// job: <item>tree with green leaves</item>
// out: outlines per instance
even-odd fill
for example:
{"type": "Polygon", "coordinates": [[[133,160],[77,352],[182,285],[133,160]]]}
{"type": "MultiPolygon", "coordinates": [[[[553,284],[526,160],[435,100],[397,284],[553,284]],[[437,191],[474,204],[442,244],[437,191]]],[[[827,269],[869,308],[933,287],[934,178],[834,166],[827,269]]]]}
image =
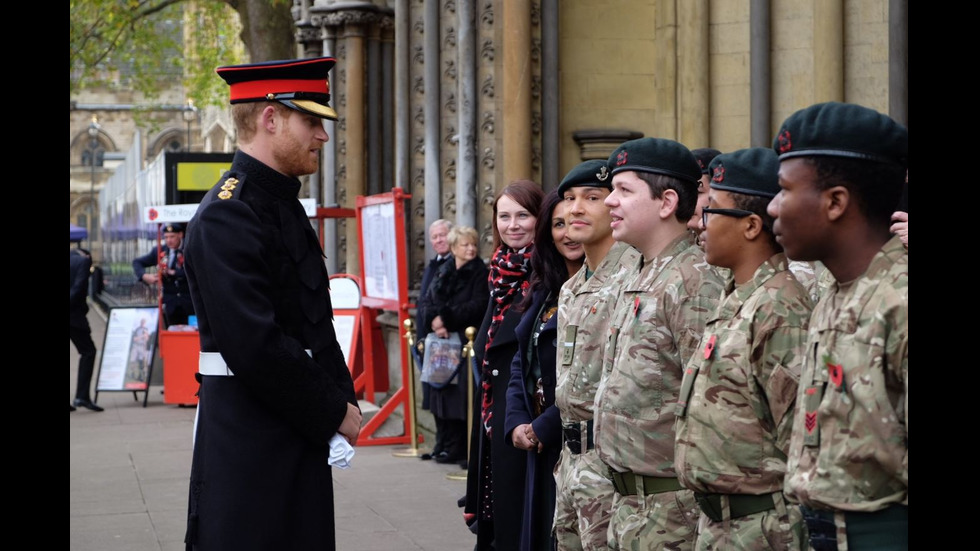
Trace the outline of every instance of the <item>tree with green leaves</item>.
{"type": "Polygon", "coordinates": [[[198,105],[219,105],[225,102],[227,89],[223,82],[214,76],[214,69],[221,65],[296,57],[294,29],[290,0],[70,0],[70,95],[89,87],[115,87],[132,89],[152,99],[179,81],[198,105]]]}

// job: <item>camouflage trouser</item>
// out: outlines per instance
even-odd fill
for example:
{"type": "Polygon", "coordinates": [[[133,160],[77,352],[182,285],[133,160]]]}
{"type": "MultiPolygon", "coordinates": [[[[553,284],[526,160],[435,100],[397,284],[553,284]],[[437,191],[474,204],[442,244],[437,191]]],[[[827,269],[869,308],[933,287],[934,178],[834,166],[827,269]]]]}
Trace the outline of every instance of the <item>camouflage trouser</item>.
{"type": "MultiPolygon", "coordinates": [[[[699,520],[696,549],[700,551],[725,550],[754,550],[797,551],[808,548],[805,527],[798,506],[792,505],[787,506],[780,493],[775,493],[775,509],[745,516],[739,518],[714,522],[702,513],[699,520]]],[[[729,516],[728,507],[722,507],[725,518],[729,516]]]]}
{"type": "Polygon", "coordinates": [[[555,469],[556,487],[555,528],[558,549],[563,551],[588,550],[606,550],[607,529],[611,513],[614,490],[611,480],[607,477],[605,465],[599,460],[597,452],[593,449],[581,454],[572,454],[566,445],[561,452],[561,457],[555,469]]]}
{"type": "Polygon", "coordinates": [[[693,549],[696,535],[697,523],[700,511],[692,491],[685,489],[644,496],[632,495],[626,496],[615,494],[613,502],[613,513],[608,532],[609,548],[613,550],[648,551],[665,549],[673,551],[689,551],[693,549]]]}

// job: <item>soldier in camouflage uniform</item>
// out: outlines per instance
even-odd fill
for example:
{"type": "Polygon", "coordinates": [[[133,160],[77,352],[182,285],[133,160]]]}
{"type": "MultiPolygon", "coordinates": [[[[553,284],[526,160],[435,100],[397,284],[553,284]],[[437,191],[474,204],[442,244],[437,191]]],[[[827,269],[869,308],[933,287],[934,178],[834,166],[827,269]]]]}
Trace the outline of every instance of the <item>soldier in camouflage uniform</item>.
{"type": "Polygon", "coordinates": [[[708,320],[698,352],[688,365],[683,378],[677,410],[675,466],[681,484],[693,491],[701,509],[696,546],[697,550],[799,550],[805,545],[799,508],[785,502],[782,491],[788,447],[808,321],[812,306],[806,290],[788,269],[788,262],[771,230],[773,219],[765,212],[770,199],[778,193],[778,157],[770,148],[753,148],[720,155],[711,162],[712,177],[708,206],[703,209],[701,238],[708,263],[730,269],[733,274],[718,309],[708,320]]]}
{"type": "Polygon", "coordinates": [[[680,388],[683,368],[695,353],[707,316],[715,311],[723,283],[708,263],[685,225],[694,212],[700,170],[691,152],[681,144],[667,139],[644,138],[623,143],[608,160],[613,174],[613,190],[605,202],[611,208],[613,237],[634,246],[643,256],[635,271],[625,282],[613,316],[613,324],[595,404],[597,452],[610,471],[616,493],[608,534],[610,549],[692,549],[699,511],[692,492],[680,486],[674,470],[674,409],[680,388]]]}
{"type": "Polygon", "coordinates": [[[890,218],[900,197],[907,168],[908,129],[876,111],[853,104],[823,103],[796,112],[785,121],[773,144],[780,157],[779,181],[781,189],[768,208],[775,219],[775,234],[791,259],[822,262],[834,279],[812,312],[789,453],[785,489],[787,497],[800,503],[814,550],[873,549],[908,549],[908,255],[899,237],[889,234],[890,218]]]}
{"type": "Polygon", "coordinates": [[[611,182],[605,160],[593,160],[580,164],[567,175],[558,188],[568,205],[567,215],[568,237],[584,245],[586,264],[563,285],[559,299],[558,335],[561,340],[557,370],[556,404],[560,411],[565,442],[555,473],[557,489],[555,527],[558,550],[598,550],[606,548],[606,534],[612,506],[613,487],[594,448],[593,409],[595,392],[601,373],[602,359],[608,337],[608,324],[619,293],[620,279],[638,260],[639,252],[624,243],[616,243],[612,236],[609,212],[603,201],[610,194],[611,182]]]}

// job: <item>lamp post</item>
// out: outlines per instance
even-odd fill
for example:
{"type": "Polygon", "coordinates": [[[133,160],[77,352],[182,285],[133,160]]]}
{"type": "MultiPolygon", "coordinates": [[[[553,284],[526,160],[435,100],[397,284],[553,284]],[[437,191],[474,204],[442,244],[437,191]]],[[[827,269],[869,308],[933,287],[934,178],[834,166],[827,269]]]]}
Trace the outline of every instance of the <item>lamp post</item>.
{"type": "Polygon", "coordinates": [[[187,103],[182,113],[183,118],[187,124],[186,147],[187,152],[191,152],[191,125],[194,120],[196,120],[198,109],[195,107],[192,99],[188,98],[187,103]]]}
{"type": "Polygon", "coordinates": [[[95,180],[96,179],[95,172],[99,143],[98,138],[101,127],[98,122],[96,115],[93,115],[87,130],[90,139],[89,144],[89,161],[91,169],[89,213],[88,227],[90,244],[95,234],[94,228],[95,180]]]}

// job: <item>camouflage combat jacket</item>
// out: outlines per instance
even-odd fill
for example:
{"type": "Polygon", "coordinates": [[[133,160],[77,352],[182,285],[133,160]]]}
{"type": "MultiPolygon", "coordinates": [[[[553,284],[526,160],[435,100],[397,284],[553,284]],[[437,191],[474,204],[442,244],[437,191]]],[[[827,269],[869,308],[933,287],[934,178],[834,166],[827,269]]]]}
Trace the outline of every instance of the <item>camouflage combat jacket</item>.
{"type": "Polygon", "coordinates": [[[785,254],[776,254],[758,267],[752,279],[737,288],[731,281],[716,313],[709,317],[699,348],[685,371],[677,407],[675,462],[678,478],[685,487],[703,493],[756,494],[771,493],[782,489],[797,391],[812,304],[806,290],[788,269],[785,254]]]}
{"type": "Polygon", "coordinates": [[[683,368],[695,352],[708,316],[715,311],[724,286],[716,271],[705,261],[703,252],[695,244],[693,236],[686,232],[671,243],[655,258],[645,259],[642,265],[625,283],[613,317],[603,374],[596,396],[596,446],[601,459],[618,472],[632,471],[641,475],[674,477],[674,409],[681,383],[683,368]]]}
{"type": "Polygon", "coordinates": [[[586,279],[587,265],[583,267],[562,286],[559,299],[558,322],[558,335],[561,340],[557,362],[556,404],[560,411],[563,423],[593,419],[593,409],[595,394],[602,370],[602,361],[608,339],[609,324],[621,289],[622,278],[635,268],[640,258],[640,253],[627,244],[618,242],[612,246],[591,277],[586,279]]]}
{"type": "Polygon", "coordinates": [[[790,498],[813,508],[853,511],[875,511],[896,503],[908,505],[908,255],[899,238],[894,237],[884,245],[861,277],[847,285],[833,284],[822,296],[812,313],[789,454],[785,490],[790,498]]]}

